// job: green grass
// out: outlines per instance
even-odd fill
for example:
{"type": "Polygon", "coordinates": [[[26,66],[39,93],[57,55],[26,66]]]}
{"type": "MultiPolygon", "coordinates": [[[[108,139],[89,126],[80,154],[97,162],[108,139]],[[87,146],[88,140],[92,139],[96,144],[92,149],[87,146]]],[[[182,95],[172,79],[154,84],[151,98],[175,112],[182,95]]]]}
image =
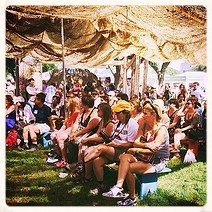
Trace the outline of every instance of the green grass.
{"type": "MultiPolygon", "coordinates": [[[[33,152],[21,152],[15,149],[7,148],[6,153],[6,204],[10,206],[116,206],[116,200],[106,199],[100,196],[93,196],[88,192],[97,185],[95,178],[89,183],[84,184],[73,182],[69,177],[63,178],[59,178],[59,172],[66,172],[65,168],[58,168],[55,166],[46,163],[47,155],[49,149],[43,149],[33,152]]],[[[157,191],[153,194],[148,194],[143,200],[139,200],[139,184],[136,182],[137,201],[139,206],[202,206],[206,204],[207,194],[207,187],[206,178],[207,174],[206,169],[206,152],[200,149],[197,163],[188,164],[184,163],[180,160],[170,161],[168,167],[172,169],[172,173],[165,173],[159,175],[157,191]]],[[[115,184],[117,176],[117,165],[113,168],[105,167],[105,180],[108,186],[111,186],[115,184]]]]}

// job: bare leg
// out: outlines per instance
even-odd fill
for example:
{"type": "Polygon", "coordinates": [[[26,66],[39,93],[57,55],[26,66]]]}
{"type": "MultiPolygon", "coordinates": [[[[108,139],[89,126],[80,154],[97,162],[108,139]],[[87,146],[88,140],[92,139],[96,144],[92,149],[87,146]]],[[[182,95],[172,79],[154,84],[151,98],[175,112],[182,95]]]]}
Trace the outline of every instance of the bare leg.
{"type": "Polygon", "coordinates": [[[32,142],[32,143],[37,144],[37,134],[35,134],[40,132],[38,127],[35,125],[31,125],[33,126],[29,125],[31,126],[29,132],[32,142]]]}
{"type": "Polygon", "coordinates": [[[37,137],[36,133],[39,133],[39,129],[36,125],[32,124],[30,125],[29,125],[23,128],[23,135],[24,141],[28,143],[28,133],[29,133],[33,143],[37,143],[37,137]]]}
{"type": "Polygon", "coordinates": [[[145,163],[141,161],[137,161],[139,162],[134,162],[130,163],[130,168],[126,176],[126,182],[128,187],[129,197],[131,198],[135,198],[135,178],[133,174],[134,173],[139,174],[150,173],[154,173],[155,171],[154,167],[149,163],[145,163]]]}
{"type": "Polygon", "coordinates": [[[135,162],[136,162],[136,159],[130,154],[124,154],[120,155],[120,162],[118,170],[118,176],[117,183],[117,187],[122,188],[123,186],[124,181],[130,169],[130,163],[135,162]]]}
{"type": "Polygon", "coordinates": [[[57,140],[57,134],[60,132],[58,131],[52,133],[51,132],[50,137],[54,145],[54,150],[56,151],[57,155],[61,155],[61,151],[58,145],[57,140]]]}
{"type": "Polygon", "coordinates": [[[176,133],[174,136],[174,147],[177,152],[176,151],[175,156],[179,156],[180,144],[180,140],[184,138],[185,137],[185,133],[176,133]]]}
{"type": "Polygon", "coordinates": [[[30,129],[30,125],[28,125],[24,127],[23,130],[23,138],[24,140],[28,140],[28,133],[30,129]]]}
{"type": "Polygon", "coordinates": [[[109,161],[104,157],[99,157],[93,160],[93,166],[94,172],[98,182],[103,181],[104,175],[104,164],[105,164],[109,161]]]}
{"type": "Polygon", "coordinates": [[[83,159],[82,146],[81,142],[78,146],[78,161],[84,160],[83,159]]]}
{"type": "Polygon", "coordinates": [[[90,162],[85,163],[85,177],[86,179],[90,179],[91,177],[91,175],[93,167],[93,161],[88,161],[90,162]]]}

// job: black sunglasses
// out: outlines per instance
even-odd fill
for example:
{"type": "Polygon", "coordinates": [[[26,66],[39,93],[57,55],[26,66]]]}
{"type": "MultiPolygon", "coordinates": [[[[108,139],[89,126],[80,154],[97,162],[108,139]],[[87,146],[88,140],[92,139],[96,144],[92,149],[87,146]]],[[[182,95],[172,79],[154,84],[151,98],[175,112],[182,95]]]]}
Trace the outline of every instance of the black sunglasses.
{"type": "Polygon", "coordinates": [[[122,111],[118,112],[115,112],[116,114],[117,115],[121,113],[122,111]]]}

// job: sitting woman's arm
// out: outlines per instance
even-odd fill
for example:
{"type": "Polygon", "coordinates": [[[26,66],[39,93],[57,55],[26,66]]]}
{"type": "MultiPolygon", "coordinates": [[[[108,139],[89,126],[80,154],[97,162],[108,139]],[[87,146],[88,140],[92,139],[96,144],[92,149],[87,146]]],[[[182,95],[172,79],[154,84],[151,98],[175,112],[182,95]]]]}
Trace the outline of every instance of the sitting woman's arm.
{"type": "MultiPolygon", "coordinates": [[[[82,143],[94,142],[99,143],[103,143],[105,141],[103,136],[101,136],[101,127],[99,127],[98,131],[96,131],[98,132],[92,135],[87,138],[84,138],[82,139],[82,143]]],[[[111,121],[106,127],[103,133],[105,133],[103,134],[109,138],[110,137],[113,130],[113,124],[111,121]]]]}
{"type": "Polygon", "coordinates": [[[134,143],[134,148],[132,148],[128,151],[132,152],[136,152],[134,151],[147,153],[150,152],[148,153],[155,152],[156,152],[164,140],[167,135],[168,132],[166,127],[164,126],[165,127],[161,127],[158,131],[154,141],[150,142],[141,142],[139,138],[139,140],[137,139],[134,143]]]}

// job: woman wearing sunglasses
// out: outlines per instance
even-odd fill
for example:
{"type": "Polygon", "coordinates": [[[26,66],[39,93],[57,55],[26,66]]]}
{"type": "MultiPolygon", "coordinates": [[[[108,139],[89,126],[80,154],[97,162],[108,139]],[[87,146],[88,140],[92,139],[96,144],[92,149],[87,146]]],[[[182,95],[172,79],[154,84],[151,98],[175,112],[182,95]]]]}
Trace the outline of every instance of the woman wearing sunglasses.
{"type": "Polygon", "coordinates": [[[174,133],[174,145],[175,153],[172,159],[175,159],[180,158],[180,153],[179,155],[180,149],[180,140],[188,138],[188,134],[190,129],[199,127],[198,126],[198,122],[199,124],[200,117],[199,113],[195,110],[194,106],[195,106],[193,102],[192,103],[192,99],[188,99],[185,105],[185,109],[183,113],[184,113],[184,123],[183,123],[181,128],[177,128],[174,133]]]}
{"type": "Polygon", "coordinates": [[[119,162],[119,156],[128,150],[128,148],[132,147],[136,137],[138,129],[138,124],[136,120],[130,117],[130,113],[131,107],[130,103],[124,100],[119,100],[116,105],[112,106],[112,110],[116,113],[118,119],[113,128],[112,134],[108,143],[104,144],[100,144],[96,146],[87,148],[84,153],[84,161],[87,162],[93,160],[93,170],[98,182],[98,187],[92,190],[91,189],[91,193],[95,195],[100,194],[106,190],[106,187],[104,183],[104,165],[110,163],[119,162]]]}

